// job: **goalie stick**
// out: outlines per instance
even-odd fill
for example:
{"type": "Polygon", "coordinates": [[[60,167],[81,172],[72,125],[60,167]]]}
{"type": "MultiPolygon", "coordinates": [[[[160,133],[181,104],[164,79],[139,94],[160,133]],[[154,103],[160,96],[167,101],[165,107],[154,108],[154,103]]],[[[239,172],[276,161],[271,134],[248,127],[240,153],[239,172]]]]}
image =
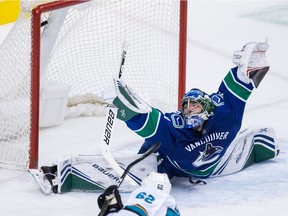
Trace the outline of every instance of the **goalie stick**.
{"type": "MultiPolygon", "coordinates": [[[[132,167],[138,163],[143,160],[157,150],[160,146],[161,145],[160,142],[153,144],[145,153],[144,153],[138,158],[129,164],[123,173],[120,178],[120,182],[118,183],[117,188],[119,188],[132,167]]],[[[101,209],[100,214],[99,212],[98,216],[103,216],[109,204],[109,201],[106,201],[101,209]]]]}
{"type": "MultiPolygon", "coordinates": [[[[114,169],[117,174],[121,176],[123,172],[123,170],[119,165],[114,158],[111,153],[111,142],[114,126],[118,108],[113,105],[107,105],[107,109],[105,125],[103,136],[101,143],[101,148],[102,154],[110,166],[114,169]]],[[[118,77],[121,79],[124,68],[124,66],[126,58],[128,44],[127,41],[124,41],[123,44],[122,58],[121,59],[120,68],[118,77]]],[[[127,176],[126,181],[133,186],[137,186],[139,183],[137,185],[137,183],[134,179],[129,176],[127,176]]]]}

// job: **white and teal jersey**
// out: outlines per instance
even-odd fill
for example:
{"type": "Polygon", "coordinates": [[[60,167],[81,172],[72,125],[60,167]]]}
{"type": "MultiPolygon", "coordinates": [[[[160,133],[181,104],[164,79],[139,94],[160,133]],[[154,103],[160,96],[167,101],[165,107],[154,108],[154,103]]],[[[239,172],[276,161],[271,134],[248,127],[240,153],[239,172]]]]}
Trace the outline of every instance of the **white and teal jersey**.
{"type": "Polygon", "coordinates": [[[210,95],[215,106],[214,115],[208,118],[210,119],[204,123],[202,132],[200,133],[192,129],[185,128],[184,118],[180,111],[164,114],[160,111],[154,108],[147,114],[139,114],[126,122],[129,128],[136,132],[140,136],[144,137],[146,141],[140,150],[140,153],[146,151],[153,143],[162,142],[158,152],[161,162],[158,168],[158,172],[163,172],[168,174],[171,179],[174,176],[186,177],[193,176],[202,178],[206,178],[210,176],[240,129],[246,103],[254,88],[252,84],[246,84],[240,81],[237,76],[237,67],[230,70],[221,83],[217,92],[210,95]]]}
{"type": "Polygon", "coordinates": [[[133,191],[130,195],[123,209],[116,213],[111,213],[107,215],[110,216],[137,216],[181,216],[176,206],[176,203],[173,197],[170,195],[161,191],[146,187],[140,187],[133,191]]]}

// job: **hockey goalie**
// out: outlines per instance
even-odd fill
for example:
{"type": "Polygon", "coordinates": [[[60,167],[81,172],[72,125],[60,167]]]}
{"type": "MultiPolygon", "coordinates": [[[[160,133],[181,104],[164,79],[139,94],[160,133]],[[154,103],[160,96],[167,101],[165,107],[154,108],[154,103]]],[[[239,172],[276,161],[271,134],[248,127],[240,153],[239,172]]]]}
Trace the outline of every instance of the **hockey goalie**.
{"type": "MultiPolygon", "coordinates": [[[[151,107],[120,79],[115,79],[113,88],[105,92],[104,99],[118,108],[117,118],[125,122],[127,127],[146,140],[138,151],[140,156],[156,142],[162,143],[159,149],[131,171],[128,175],[140,186],[142,180],[148,173],[155,171],[167,174],[170,180],[175,176],[189,179],[191,183],[195,183],[194,179],[204,179],[237,173],[255,163],[274,158],[278,155],[279,151],[276,140],[274,129],[269,127],[256,128],[252,127],[241,129],[242,121],[246,103],[252,93],[259,85],[270,68],[265,54],[269,46],[266,42],[252,42],[247,44],[240,50],[234,52],[233,62],[237,65],[227,73],[216,92],[210,95],[197,88],[193,88],[184,95],[181,104],[181,109],[171,113],[163,113],[155,107],[151,107]]],[[[112,185],[116,185],[120,175],[100,156],[91,156],[71,155],[59,160],[57,165],[41,167],[37,172],[38,180],[42,186],[46,184],[47,192],[59,193],[74,190],[85,190],[102,191],[112,185]]],[[[115,158],[120,167],[124,170],[128,163],[139,156],[135,155],[129,157],[115,158]]],[[[124,191],[132,191],[135,187],[126,182],[120,189],[124,191]]]]}

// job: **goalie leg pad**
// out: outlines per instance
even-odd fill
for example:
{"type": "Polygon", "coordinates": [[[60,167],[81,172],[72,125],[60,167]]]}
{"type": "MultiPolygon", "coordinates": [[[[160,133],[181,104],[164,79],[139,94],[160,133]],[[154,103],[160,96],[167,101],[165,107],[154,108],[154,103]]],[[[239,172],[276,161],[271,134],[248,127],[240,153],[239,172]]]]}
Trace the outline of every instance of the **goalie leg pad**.
{"type": "MultiPolygon", "coordinates": [[[[102,192],[111,185],[117,185],[121,182],[120,175],[115,172],[107,162],[101,155],[71,155],[63,158],[58,163],[58,172],[60,181],[59,185],[61,193],[72,191],[102,192]]],[[[121,184],[120,191],[126,192],[130,192],[132,191],[141,184],[141,180],[149,173],[156,170],[157,164],[155,155],[151,154],[140,163],[136,165],[129,171],[128,175],[135,181],[137,186],[133,186],[129,183],[125,181],[121,184]]],[[[134,146],[128,146],[121,151],[113,152],[116,161],[124,171],[131,162],[140,157],[140,155],[134,154],[126,154],[123,152],[127,152],[127,148],[129,148],[129,151],[134,150],[134,146]]]]}
{"type": "Polygon", "coordinates": [[[252,164],[271,159],[277,156],[279,152],[279,147],[275,141],[275,132],[273,128],[264,127],[258,128],[250,127],[240,131],[227,150],[211,176],[220,176],[232,174],[240,171],[252,165],[252,164]]]}
{"type": "Polygon", "coordinates": [[[151,112],[152,108],[130,88],[121,80],[119,79],[114,79],[114,84],[116,89],[117,97],[113,100],[113,104],[119,108],[117,115],[117,118],[126,122],[127,121],[136,115],[141,114],[143,114],[151,112]]]}

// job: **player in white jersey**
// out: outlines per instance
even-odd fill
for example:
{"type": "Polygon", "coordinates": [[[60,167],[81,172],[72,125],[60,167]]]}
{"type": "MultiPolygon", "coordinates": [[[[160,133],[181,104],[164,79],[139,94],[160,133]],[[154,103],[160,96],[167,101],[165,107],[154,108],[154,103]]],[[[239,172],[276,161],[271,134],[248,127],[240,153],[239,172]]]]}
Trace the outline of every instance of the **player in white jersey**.
{"type": "Polygon", "coordinates": [[[177,208],[176,203],[173,197],[169,194],[171,190],[171,184],[167,175],[154,172],[151,172],[148,176],[143,179],[141,186],[133,191],[130,195],[124,207],[122,203],[121,197],[118,190],[116,185],[113,185],[106,189],[105,192],[98,197],[98,205],[101,210],[106,202],[108,202],[108,206],[105,211],[103,215],[106,216],[144,216],[180,216],[179,210],[177,208]]]}

